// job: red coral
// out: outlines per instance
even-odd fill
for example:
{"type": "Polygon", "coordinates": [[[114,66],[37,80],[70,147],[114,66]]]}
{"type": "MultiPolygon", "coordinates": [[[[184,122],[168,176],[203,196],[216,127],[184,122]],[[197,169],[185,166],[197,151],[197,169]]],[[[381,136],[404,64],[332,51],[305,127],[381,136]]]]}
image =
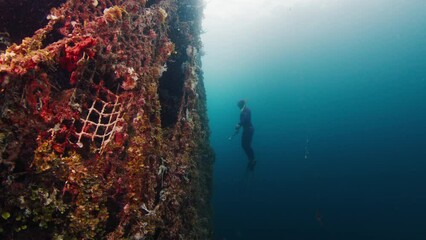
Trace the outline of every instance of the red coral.
{"type": "Polygon", "coordinates": [[[26,99],[28,104],[35,113],[41,113],[42,111],[47,109],[47,106],[49,102],[50,88],[48,84],[48,78],[46,73],[42,73],[38,78],[39,79],[33,79],[29,85],[27,86],[26,95],[26,99]]]}
{"type": "Polygon", "coordinates": [[[98,40],[92,37],[88,37],[83,40],[77,43],[73,46],[68,46],[70,45],[65,46],[65,55],[60,59],[60,63],[61,67],[72,73],[70,81],[71,84],[74,84],[78,81],[77,76],[74,72],[78,66],[78,62],[84,58],[85,55],[89,60],[95,56],[95,52],[93,48],[97,44],[98,40]]]}

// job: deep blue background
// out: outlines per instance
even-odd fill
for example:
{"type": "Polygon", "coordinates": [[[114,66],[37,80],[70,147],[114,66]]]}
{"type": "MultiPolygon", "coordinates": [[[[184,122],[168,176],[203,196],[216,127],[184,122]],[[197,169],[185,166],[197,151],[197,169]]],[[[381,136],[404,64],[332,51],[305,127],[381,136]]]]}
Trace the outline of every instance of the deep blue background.
{"type": "MultiPolygon", "coordinates": [[[[374,12],[372,19],[356,22],[355,16],[347,18],[348,28],[329,28],[327,34],[313,35],[311,39],[304,39],[303,46],[273,49],[281,44],[258,44],[262,51],[239,52],[242,62],[223,63],[230,68],[218,68],[207,55],[204,61],[205,80],[208,97],[208,111],[212,133],[211,141],[216,153],[214,192],[215,239],[221,240],[244,239],[343,239],[347,240],[390,239],[426,239],[426,1],[393,1],[397,6],[390,4],[374,12]],[[239,111],[235,103],[241,98],[246,98],[251,109],[255,132],[253,144],[258,164],[253,175],[245,172],[246,158],[240,146],[239,136],[231,141],[227,140],[239,118],[239,111]]],[[[209,49],[208,43],[205,48],[207,54],[218,49],[209,49]]]]}

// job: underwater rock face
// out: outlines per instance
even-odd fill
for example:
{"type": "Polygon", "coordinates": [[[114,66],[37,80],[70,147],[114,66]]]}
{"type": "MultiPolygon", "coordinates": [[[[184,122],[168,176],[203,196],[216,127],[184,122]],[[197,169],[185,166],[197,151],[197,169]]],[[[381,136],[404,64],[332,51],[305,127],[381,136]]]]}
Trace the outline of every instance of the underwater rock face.
{"type": "MultiPolygon", "coordinates": [[[[204,89],[199,52],[202,46],[200,39],[202,8],[200,0],[88,0],[69,0],[65,1],[42,1],[45,8],[51,8],[49,14],[39,19],[27,1],[15,1],[27,15],[28,20],[35,16],[34,24],[43,24],[34,32],[20,32],[19,20],[12,30],[6,16],[2,16],[0,40],[5,42],[0,50],[0,214],[0,239],[210,239],[212,235],[210,209],[212,163],[214,158],[209,142],[209,132],[204,89]]],[[[0,1],[1,7],[7,3],[0,1]]]]}

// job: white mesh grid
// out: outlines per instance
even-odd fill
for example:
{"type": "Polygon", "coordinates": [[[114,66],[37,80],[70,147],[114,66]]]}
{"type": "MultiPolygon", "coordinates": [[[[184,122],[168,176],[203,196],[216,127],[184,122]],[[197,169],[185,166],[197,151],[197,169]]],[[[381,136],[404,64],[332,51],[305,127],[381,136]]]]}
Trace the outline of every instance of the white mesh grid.
{"type": "Polygon", "coordinates": [[[103,87],[98,88],[97,96],[94,100],[85,118],[81,118],[82,127],[80,132],[76,133],[76,135],[78,138],[76,143],[79,147],[83,147],[82,138],[85,137],[89,138],[93,141],[99,141],[101,146],[95,149],[99,152],[102,152],[106,145],[113,139],[114,135],[119,128],[118,124],[124,121],[122,117],[122,112],[123,108],[121,103],[119,97],[107,89],[103,87]],[[101,99],[101,94],[105,95],[105,99],[101,99]]]}

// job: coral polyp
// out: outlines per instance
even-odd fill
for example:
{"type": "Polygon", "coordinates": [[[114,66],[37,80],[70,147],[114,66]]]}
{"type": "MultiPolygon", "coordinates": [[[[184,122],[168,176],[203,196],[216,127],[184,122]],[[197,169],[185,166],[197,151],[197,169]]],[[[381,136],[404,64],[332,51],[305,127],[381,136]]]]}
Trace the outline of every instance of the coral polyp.
{"type": "MultiPolygon", "coordinates": [[[[209,143],[209,132],[199,52],[202,46],[199,36],[201,28],[201,10],[188,9],[186,5],[194,5],[197,0],[170,0],[154,1],[126,0],[100,0],[92,1],[68,0],[58,2],[35,32],[30,32],[20,41],[10,42],[0,54],[0,239],[210,239],[212,235],[209,205],[213,156],[209,143]]],[[[9,39],[18,39],[12,34],[4,34],[9,39]]]]}

